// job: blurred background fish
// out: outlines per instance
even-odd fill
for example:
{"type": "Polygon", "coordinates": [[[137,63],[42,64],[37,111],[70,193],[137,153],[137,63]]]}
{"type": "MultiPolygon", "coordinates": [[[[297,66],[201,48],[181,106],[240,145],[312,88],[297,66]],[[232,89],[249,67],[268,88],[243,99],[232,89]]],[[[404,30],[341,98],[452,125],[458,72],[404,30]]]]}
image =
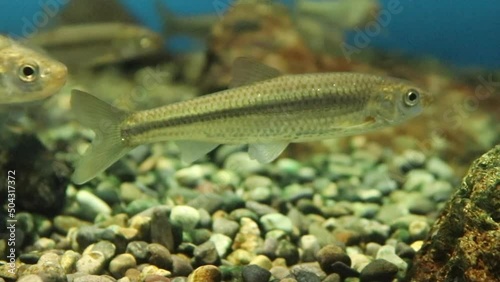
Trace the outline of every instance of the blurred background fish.
{"type": "Polygon", "coordinates": [[[144,27],[132,24],[115,22],[108,22],[106,23],[88,23],[65,25],[44,31],[39,32],[30,37],[26,40],[29,44],[38,46],[44,49],[54,57],[68,65],[71,68],[93,67],[108,64],[123,62],[159,53],[163,46],[163,41],[160,35],[144,27]]]}
{"type": "Polygon", "coordinates": [[[44,99],[54,94],[62,88],[66,81],[67,77],[67,69],[65,65],[44,53],[36,51],[24,46],[5,36],[0,36],[0,104],[12,104],[28,102],[44,99]]]}

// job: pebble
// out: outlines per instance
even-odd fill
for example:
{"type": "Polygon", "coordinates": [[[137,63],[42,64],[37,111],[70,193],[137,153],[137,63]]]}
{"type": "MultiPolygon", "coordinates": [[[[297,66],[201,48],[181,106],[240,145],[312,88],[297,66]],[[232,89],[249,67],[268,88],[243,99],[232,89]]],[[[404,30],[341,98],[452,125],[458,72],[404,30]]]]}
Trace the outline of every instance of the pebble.
{"type": "Polygon", "coordinates": [[[148,251],[147,249],[148,243],[144,241],[132,241],[127,244],[126,251],[127,253],[131,253],[135,258],[139,262],[145,262],[148,256],[148,251]]]}
{"type": "Polygon", "coordinates": [[[249,264],[254,264],[260,266],[260,267],[265,269],[270,270],[272,266],[272,262],[271,261],[267,256],[261,255],[257,255],[256,257],[251,260],[249,264]]]}
{"type": "Polygon", "coordinates": [[[271,272],[268,270],[259,266],[254,264],[250,264],[243,267],[242,273],[242,277],[244,282],[245,282],[268,281],[270,281],[269,280],[271,276],[271,272]]]}
{"type": "Polygon", "coordinates": [[[304,262],[311,262],[316,260],[316,254],[320,249],[320,245],[318,240],[315,236],[311,235],[305,235],[300,238],[299,245],[302,251],[301,257],[301,261],[304,262]]]}
{"type": "Polygon", "coordinates": [[[76,263],[76,270],[83,273],[88,274],[100,274],[104,268],[106,263],[106,259],[103,253],[99,252],[92,251],[88,253],[83,255],[82,256],[76,263]]]}
{"type": "Polygon", "coordinates": [[[137,264],[135,258],[130,254],[124,253],[126,254],[120,254],[115,257],[110,261],[109,266],[109,270],[114,277],[116,278],[120,278],[124,276],[126,271],[131,268],[135,268],[137,264]]]}
{"type": "Polygon", "coordinates": [[[255,253],[242,249],[236,249],[226,257],[226,260],[234,265],[244,265],[248,264],[256,257],[255,253]]]}
{"type": "Polygon", "coordinates": [[[68,250],[64,252],[65,253],[61,256],[60,263],[61,267],[65,270],[65,273],[71,273],[75,271],[76,269],[76,265],[77,261],[81,258],[81,254],[78,253],[72,250],[68,250]]]}
{"type": "Polygon", "coordinates": [[[97,252],[101,252],[104,256],[106,261],[108,261],[112,258],[113,258],[116,252],[116,248],[115,245],[108,241],[104,240],[98,242],[93,245],[91,245],[91,251],[97,252]]]}
{"type": "Polygon", "coordinates": [[[282,258],[286,260],[287,265],[293,265],[299,262],[300,256],[299,257],[299,252],[296,246],[289,241],[287,240],[280,240],[277,247],[276,252],[276,256],[282,258]]]}
{"type": "Polygon", "coordinates": [[[262,203],[268,202],[271,200],[272,194],[271,190],[269,188],[265,187],[258,187],[253,189],[248,192],[248,196],[249,200],[251,200],[259,202],[264,202],[262,203]]]}
{"type": "Polygon", "coordinates": [[[144,193],[136,184],[128,182],[127,182],[120,184],[120,198],[123,202],[128,203],[138,199],[143,199],[147,197],[144,193]]]}
{"type": "Polygon", "coordinates": [[[398,267],[395,265],[384,259],[376,259],[367,265],[362,271],[359,279],[363,282],[375,281],[386,282],[384,281],[390,282],[394,280],[398,271],[398,267]]]}
{"type": "Polygon", "coordinates": [[[153,213],[151,219],[150,226],[151,226],[150,230],[151,242],[160,244],[166,247],[171,251],[175,251],[175,246],[182,241],[181,234],[181,228],[180,224],[177,228],[178,232],[175,232],[174,228],[171,223],[168,214],[170,209],[160,206],[153,209],[153,213]]]}
{"type": "Polygon", "coordinates": [[[341,247],[334,245],[327,245],[319,250],[316,256],[319,263],[322,269],[328,274],[336,272],[333,266],[336,262],[341,262],[348,267],[351,265],[351,260],[350,258],[341,247]]]}
{"type": "Polygon", "coordinates": [[[203,179],[205,175],[205,171],[203,167],[200,165],[197,164],[181,169],[176,172],[175,172],[174,176],[177,181],[180,184],[187,187],[194,187],[199,184],[200,184],[203,179]]]}
{"type": "Polygon", "coordinates": [[[251,159],[250,158],[247,152],[237,152],[228,156],[225,160],[223,166],[224,169],[234,171],[238,175],[245,177],[253,174],[257,174],[264,171],[264,165],[255,160],[251,159]]]}
{"type": "Polygon", "coordinates": [[[212,224],[212,229],[214,233],[219,233],[227,236],[231,238],[234,238],[239,229],[239,225],[236,221],[230,220],[226,218],[215,218],[212,224]]]}
{"type": "Polygon", "coordinates": [[[378,252],[377,251],[376,259],[383,259],[393,264],[403,273],[406,271],[408,264],[401,258],[395,254],[395,246],[385,245],[380,248],[378,252]]]}
{"type": "Polygon", "coordinates": [[[218,282],[222,281],[222,276],[220,271],[216,266],[210,265],[205,265],[199,267],[195,269],[193,273],[189,276],[188,281],[191,282],[218,282]]]}
{"type": "Polygon", "coordinates": [[[448,180],[452,179],[454,175],[453,170],[449,165],[439,158],[435,157],[431,157],[426,163],[425,168],[439,179],[444,180],[448,180]]]}
{"type": "Polygon", "coordinates": [[[147,246],[147,250],[149,255],[148,260],[149,263],[163,269],[169,270],[172,269],[172,263],[173,263],[171,254],[168,249],[161,245],[156,243],[152,243],[147,246]]]}
{"type": "Polygon", "coordinates": [[[218,265],[220,262],[220,258],[216,247],[213,241],[206,241],[206,242],[194,248],[193,257],[194,265],[205,265],[209,264],[218,265]]]}
{"type": "Polygon", "coordinates": [[[404,184],[403,185],[403,189],[406,191],[419,191],[424,187],[435,181],[435,177],[432,174],[425,170],[421,169],[417,169],[415,170],[411,170],[406,176],[406,180],[404,184]]]}
{"type": "Polygon", "coordinates": [[[304,270],[296,270],[298,271],[293,271],[293,273],[297,282],[321,282],[321,280],[319,276],[311,272],[304,270]]]}
{"type": "Polygon", "coordinates": [[[427,239],[426,238],[430,230],[430,225],[424,220],[417,220],[412,222],[411,222],[408,228],[409,233],[411,237],[412,241],[427,239]]]}
{"type": "Polygon", "coordinates": [[[33,274],[28,274],[30,275],[25,275],[21,277],[16,281],[20,282],[46,282],[42,278],[41,276],[33,274]]]}
{"type": "Polygon", "coordinates": [[[71,228],[80,228],[83,226],[90,226],[91,224],[90,222],[84,221],[72,216],[63,215],[59,215],[54,218],[54,225],[55,229],[64,234],[67,234],[71,228]]]}
{"type": "Polygon", "coordinates": [[[293,230],[293,226],[291,220],[286,216],[282,214],[278,213],[272,213],[274,214],[269,214],[265,215],[260,218],[260,221],[266,231],[270,231],[276,229],[281,230],[290,234],[293,230]]]}
{"type": "Polygon", "coordinates": [[[363,254],[351,254],[350,257],[352,262],[352,266],[351,267],[357,271],[360,272],[371,262],[371,259],[367,256],[363,254]]]}
{"type": "Polygon", "coordinates": [[[183,205],[179,205],[172,208],[170,215],[170,219],[173,224],[182,227],[183,231],[188,231],[194,229],[198,223],[200,219],[200,215],[197,209],[190,206],[183,205]]]}
{"type": "Polygon", "coordinates": [[[97,214],[101,214],[110,215],[112,211],[108,204],[92,193],[86,190],[79,190],[76,195],[76,200],[80,205],[82,210],[88,219],[93,219],[97,214]]]}
{"type": "Polygon", "coordinates": [[[324,282],[341,282],[342,280],[342,279],[339,274],[335,273],[332,273],[325,277],[326,278],[321,281],[324,282]]]}
{"type": "Polygon", "coordinates": [[[226,253],[228,253],[231,247],[232,243],[232,239],[229,237],[225,235],[216,233],[211,235],[209,240],[213,242],[217,251],[217,252],[220,257],[224,257],[226,253]]]}
{"type": "Polygon", "coordinates": [[[172,255],[173,264],[172,268],[172,272],[174,276],[183,276],[187,277],[189,274],[193,272],[193,268],[191,265],[190,258],[187,257],[181,254],[177,254],[179,255],[172,255]]]}

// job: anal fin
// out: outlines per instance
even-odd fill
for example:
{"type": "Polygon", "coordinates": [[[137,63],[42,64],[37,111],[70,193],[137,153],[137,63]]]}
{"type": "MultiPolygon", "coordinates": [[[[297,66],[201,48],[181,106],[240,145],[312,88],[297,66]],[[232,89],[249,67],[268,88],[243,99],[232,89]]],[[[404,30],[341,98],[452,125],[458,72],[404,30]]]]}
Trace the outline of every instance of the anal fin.
{"type": "Polygon", "coordinates": [[[182,140],[184,141],[175,141],[176,145],[179,147],[181,155],[181,161],[189,164],[199,159],[220,145],[220,144],[206,142],[196,141],[182,140]]]}
{"type": "Polygon", "coordinates": [[[276,159],[285,149],[289,143],[287,142],[277,142],[275,143],[251,144],[249,144],[249,148],[248,152],[251,159],[255,159],[261,163],[269,163],[276,159]]]}

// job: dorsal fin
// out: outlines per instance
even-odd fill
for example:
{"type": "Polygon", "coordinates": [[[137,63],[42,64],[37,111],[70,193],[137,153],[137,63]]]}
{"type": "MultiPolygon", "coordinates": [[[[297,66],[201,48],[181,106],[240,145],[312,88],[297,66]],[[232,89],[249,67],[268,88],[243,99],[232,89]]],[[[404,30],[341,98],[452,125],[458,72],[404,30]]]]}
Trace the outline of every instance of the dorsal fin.
{"type": "Polygon", "coordinates": [[[232,75],[232,80],[230,83],[229,88],[233,88],[241,86],[250,84],[256,82],[265,80],[280,76],[282,74],[277,69],[270,67],[259,62],[254,59],[246,57],[240,57],[235,60],[233,64],[232,75]]]}

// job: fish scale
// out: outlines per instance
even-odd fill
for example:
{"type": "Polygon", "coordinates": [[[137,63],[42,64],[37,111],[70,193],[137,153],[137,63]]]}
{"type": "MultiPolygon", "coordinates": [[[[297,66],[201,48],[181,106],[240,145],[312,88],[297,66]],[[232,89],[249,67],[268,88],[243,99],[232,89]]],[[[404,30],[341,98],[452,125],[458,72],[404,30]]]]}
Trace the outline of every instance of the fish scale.
{"type": "Polygon", "coordinates": [[[358,120],[362,122],[367,114],[365,106],[374,95],[370,95],[370,89],[385,81],[380,77],[371,75],[345,73],[336,74],[314,74],[281,76],[262,83],[227,90],[197,99],[146,111],[134,113],[123,122],[122,135],[130,145],[169,140],[189,140],[195,138],[200,141],[233,144],[252,142],[269,142],[277,139],[293,142],[299,142],[325,134],[339,134],[338,130],[331,131],[336,126],[341,126],[345,120],[358,120]],[[239,129],[246,123],[244,128],[247,134],[241,134],[239,129]]]}

